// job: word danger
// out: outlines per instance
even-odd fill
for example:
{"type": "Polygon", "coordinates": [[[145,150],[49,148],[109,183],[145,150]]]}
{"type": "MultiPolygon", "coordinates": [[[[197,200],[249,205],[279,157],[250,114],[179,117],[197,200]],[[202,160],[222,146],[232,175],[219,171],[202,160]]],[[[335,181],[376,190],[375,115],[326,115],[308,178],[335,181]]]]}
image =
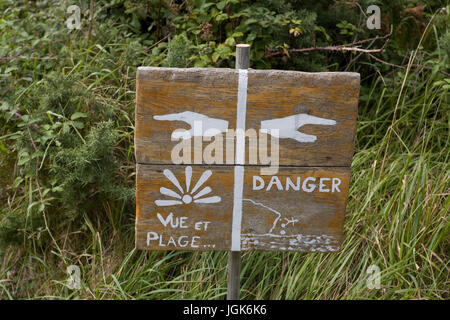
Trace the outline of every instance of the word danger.
{"type": "Polygon", "coordinates": [[[341,179],[336,177],[322,177],[318,178],[314,177],[304,177],[306,178],[296,177],[292,179],[290,177],[286,177],[282,180],[277,176],[273,176],[269,179],[264,179],[260,176],[253,176],[252,190],[262,190],[269,191],[272,189],[277,189],[281,191],[287,191],[291,190],[298,191],[302,190],[303,191],[309,193],[316,191],[321,192],[341,192],[339,187],[341,184],[341,179]]]}

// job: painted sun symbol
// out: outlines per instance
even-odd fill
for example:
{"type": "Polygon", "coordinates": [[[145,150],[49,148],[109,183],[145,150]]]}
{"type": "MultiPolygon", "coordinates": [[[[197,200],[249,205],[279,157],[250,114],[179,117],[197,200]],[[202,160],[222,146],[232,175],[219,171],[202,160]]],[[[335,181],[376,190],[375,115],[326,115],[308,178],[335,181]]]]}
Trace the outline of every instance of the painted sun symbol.
{"type": "Polygon", "coordinates": [[[154,202],[158,206],[168,206],[195,203],[216,203],[221,201],[221,197],[218,196],[202,197],[211,193],[212,189],[208,186],[198,191],[209,178],[212,174],[211,170],[204,171],[200,178],[192,189],[190,190],[192,175],[192,167],[188,165],[185,169],[185,178],[186,188],[184,190],[180,183],[171,170],[166,169],[162,172],[174,186],[178,189],[180,193],[168,188],[162,187],[160,189],[160,193],[169,197],[174,198],[173,200],[165,200],[159,199],[154,202]]]}

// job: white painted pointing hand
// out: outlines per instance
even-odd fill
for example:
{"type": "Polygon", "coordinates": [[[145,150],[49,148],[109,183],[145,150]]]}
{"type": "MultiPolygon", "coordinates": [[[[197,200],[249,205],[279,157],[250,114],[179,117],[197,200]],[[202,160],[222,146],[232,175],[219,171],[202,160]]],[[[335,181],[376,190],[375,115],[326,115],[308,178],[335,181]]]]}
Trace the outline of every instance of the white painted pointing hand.
{"type": "Polygon", "coordinates": [[[228,128],[228,121],[220,119],[215,118],[211,118],[205,115],[199,113],[188,111],[183,112],[163,115],[155,115],[153,118],[156,120],[177,121],[181,121],[187,123],[191,128],[188,130],[184,130],[180,129],[176,130],[172,133],[172,139],[188,139],[194,136],[198,136],[211,137],[221,133],[226,133],[228,128]]]}
{"type": "MultiPolygon", "coordinates": [[[[211,137],[221,133],[226,133],[228,129],[228,121],[215,118],[211,118],[205,115],[199,113],[188,111],[163,115],[155,115],[153,119],[164,121],[182,121],[191,126],[190,130],[179,129],[172,132],[172,139],[188,139],[194,136],[198,136],[211,137]]],[[[289,116],[283,118],[279,118],[261,121],[261,131],[269,134],[276,135],[274,130],[278,130],[278,138],[289,138],[294,139],[300,142],[315,142],[318,136],[302,133],[297,130],[301,127],[308,124],[319,125],[335,125],[337,121],[309,115],[303,113],[289,116]]]]}
{"type": "Polygon", "coordinates": [[[261,132],[265,132],[271,134],[275,136],[274,132],[271,133],[271,130],[278,130],[279,138],[289,138],[294,139],[300,142],[313,142],[317,140],[317,136],[313,135],[306,134],[298,131],[299,128],[305,125],[311,124],[316,125],[335,125],[337,121],[328,119],[317,117],[302,113],[289,116],[282,118],[273,119],[261,121],[261,132]]]}

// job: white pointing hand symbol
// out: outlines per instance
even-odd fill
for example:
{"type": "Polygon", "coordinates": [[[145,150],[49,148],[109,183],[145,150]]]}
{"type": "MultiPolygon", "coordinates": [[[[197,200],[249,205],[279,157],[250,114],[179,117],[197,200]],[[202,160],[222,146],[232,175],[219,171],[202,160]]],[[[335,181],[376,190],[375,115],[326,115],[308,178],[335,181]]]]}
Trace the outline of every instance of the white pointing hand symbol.
{"type": "Polygon", "coordinates": [[[279,131],[277,137],[282,138],[289,138],[294,139],[300,142],[313,142],[317,140],[317,136],[313,135],[306,134],[298,131],[299,128],[303,126],[308,124],[323,125],[335,125],[337,121],[328,119],[317,117],[303,113],[301,114],[297,114],[287,117],[261,121],[261,131],[272,135],[271,130],[279,131]]]}
{"type": "Polygon", "coordinates": [[[198,136],[211,137],[221,133],[226,133],[228,129],[228,121],[220,119],[215,118],[211,118],[205,115],[199,113],[188,111],[183,112],[163,115],[155,115],[153,118],[156,120],[177,121],[181,121],[186,123],[191,126],[190,130],[175,130],[172,134],[172,139],[188,139],[194,136],[198,136]]]}
{"type": "MultiPolygon", "coordinates": [[[[308,124],[319,125],[336,125],[336,120],[321,118],[303,113],[289,116],[283,118],[279,118],[261,121],[261,132],[274,135],[279,138],[290,138],[300,142],[315,142],[318,136],[302,133],[297,130],[301,127],[308,124]]],[[[179,129],[172,132],[172,139],[188,139],[194,136],[198,136],[211,137],[221,133],[226,133],[228,129],[228,121],[215,118],[211,118],[205,115],[199,113],[188,111],[185,112],[154,116],[154,120],[181,121],[186,123],[191,126],[190,130],[179,129]]]]}

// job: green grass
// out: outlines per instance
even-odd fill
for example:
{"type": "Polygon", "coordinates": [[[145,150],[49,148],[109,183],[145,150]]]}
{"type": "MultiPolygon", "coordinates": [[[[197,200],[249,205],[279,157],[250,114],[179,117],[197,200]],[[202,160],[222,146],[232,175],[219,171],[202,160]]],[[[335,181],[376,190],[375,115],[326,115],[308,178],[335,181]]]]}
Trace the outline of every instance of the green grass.
{"type": "MultiPolygon", "coordinates": [[[[241,299],[450,299],[450,226],[449,222],[450,192],[450,113],[448,97],[448,86],[437,71],[412,68],[396,73],[399,69],[363,79],[350,187],[342,248],[338,253],[242,252],[241,299]],[[368,289],[366,282],[368,277],[367,270],[373,264],[381,269],[381,289],[368,289]]],[[[134,250],[134,209],[129,200],[112,199],[101,201],[92,212],[80,212],[75,220],[65,220],[54,198],[45,198],[46,204],[42,211],[32,211],[45,201],[40,200],[33,173],[25,174],[17,163],[17,150],[11,138],[20,129],[13,118],[7,119],[2,116],[0,121],[0,216],[25,217],[25,227],[17,230],[14,235],[19,235],[19,243],[7,247],[0,252],[0,299],[222,299],[226,298],[227,252],[144,252],[134,250]],[[71,290],[66,285],[68,265],[78,265],[81,270],[81,290],[71,290]],[[27,228],[36,222],[31,217],[43,218],[40,228],[27,228]],[[19,187],[13,187],[15,179],[21,175],[25,178],[19,187]]],[[[44,75],[52,72],[77,77],[75,82],[103,110],[110,108],[115,127],[120,137],[114,151],[121,164],[116,176],[123,185],[133,186],[135,167],[133,143],[134,125],[135,71],[138,64],[160,65],[143,46],[131,46],[128,37],[119,37],[112,32],[123,27],[114,25],[111,32],[89,43],[81,35],[68,38],[65,30],[60,31],[61,42],[43,40],[36,45],[42,54],[40,58],[13,60],[20,68],[8,76],[4,74],[0,81],[10,77],[9,86],[2,86],[2,98],[17,87],[13,102],[22,113],[32,113],[36,96],[32,89],[41,85],[44,75]],[[62,42],[66,47],[61,50],[63,58],[52,54],[62,42]]],[[[90,101],[76,106],[77,110],[88,113],[91,124],[104,119],[91,110],[90,101]]],[[[434,58],[421,49],[413,63],[433,65],[434,58]]],[[[40,175],[42,187],[50,185],[45,179],[46,168],[44,163],[40,175]]],[[[13,35],[5,33],[3,40],[14,46],[13,35]]],[[[0,68],[3,73],[9,64],[3,63],[0,68]]]]}

